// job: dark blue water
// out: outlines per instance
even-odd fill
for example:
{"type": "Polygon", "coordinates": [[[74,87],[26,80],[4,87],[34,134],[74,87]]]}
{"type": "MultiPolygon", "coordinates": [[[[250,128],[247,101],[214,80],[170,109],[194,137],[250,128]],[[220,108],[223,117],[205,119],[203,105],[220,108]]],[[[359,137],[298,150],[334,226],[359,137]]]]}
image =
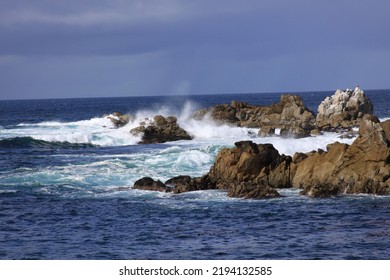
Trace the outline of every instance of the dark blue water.
{"type": "MultiPolygon", "coordinates": [[[[220,146],[209,144],[179,144],[103,146],[84,143],[59,142],[38,140],[28,135],[8,139],[4,136],[20,124],[38,124],[49,121],[68,122],[87,120],[114,111],[134,113],[140,110],[168,106],[174,111],[182,108],[184,103],[189,100],[201,107],[230,102],[234,99],[265,105],[279,101],[279,94],[244,94],[240,95],[224,95],[177,97],[145,97],[11,101],[0,101],[0,183],[0,259],[390,259],[388,245],[390,238],[390,197],[361,195],[336,197],[327,199],[311,199],[299,195],[299,190],[282,190],[283,198],[261,201],[228,198],[223,191],[205,191],[174,195],[131,190],[132,181],[146,172],[166,173],[187,171],[199,175],[213,163],[203,157],[216,154],[220,146]],[[184,161],[180,157],[194,157],[190,162],[184,161]],[[198,165],[194,160],[205,161],[198,165]],[[185,166],[177,166],[182,162],[185,166]]],[[[390,91],[365,91],[374,104],[376,114],[382,118],[390,117],[390,91]]],[[[314,111],[320,102],[329,92],[301,93],[307,106],[314,111]]]]}

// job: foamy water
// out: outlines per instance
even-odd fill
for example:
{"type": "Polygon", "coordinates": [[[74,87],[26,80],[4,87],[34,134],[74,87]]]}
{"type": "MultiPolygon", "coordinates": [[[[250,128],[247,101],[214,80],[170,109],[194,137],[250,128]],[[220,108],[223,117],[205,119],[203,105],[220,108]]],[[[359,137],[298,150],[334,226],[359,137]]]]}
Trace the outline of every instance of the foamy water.
{"type": "Polygon", "coordinates": [[[219,125],[209,119],[198,121],[190,118],[192,107],[186,103],[178,117],[178,123],[195,138],[189,141],[185,140],[155,145],[150,150],[147,145],[137,145],[141,138],[131,135],[130,130],[146,119],[150,119],[156,114],[171,113],[166,107],[158,112],[139,111],[136,115],[135,120],[120,128],[115,128],[111,121],[105,117],[95,118],[73,122],[44,122],[32,124],[24,123],[1,130],[1,138],[29,137],[50,142],[62,142],[91,144],[108,148],[133,147],[131,153],[127,153],[122,150],[120,154],[85,154],[81,156],[77,154],[61,154],[47,155],[57,161],[68,162],[66,165],[53,165],[31,169],[19,169],[17,173],[10,176],[0,176],[1,180],[9,186],[17,185],[21,182],[30,187],[45,185],[38,189],[43,192],[52,192],[67,196],[81,195],[94,196],[106,191],[110,195],[121,193],[117,188],[131,188],[135,181],[142,177],[148,176],[163,181],[178,175],[189,175],[193,177],[201,176],[207,173],[219,151],[224,147],[233,147],[236,141],[250,140],[256,143],[272,143],[281,154],[292,155],[296,152],[307,152],[319,149],[326,149],[327,145],[336,141],[350,144],[354,139],[340,139],[338,134],[331,133],[300,139],[275,137],[257,137],[258,129],[251,129],[226,125],[219,125]]]}
{"type": "MultiPolygon", "coordinates": [[[[226,102],[232,99],[242,100],[243,95],[232,96],[198,96],[193,98],[203,106],[198,106],[193,102],[177,102],[176,96],[167,102],[164,98],[138,98],[34,101],[0,103],[0,247],[0,259],[238,259],[305,259],[309,258],[352,259],[388,259],[388,221],[389,197],[366,196],[346,196],[318,200],[299,195],[300,190],[290,189],[278,190],[283,197],[270,200],[248,200],[228,197],[224,190],[211,190],[174,194],[136,190],[132,189],[134,182],[145,175],[163,181],[178,175],[201,176],[208,171],[219,151],[224,147],[233,147],[236,141],[249,140],[259,143],[271,143],[282,153],[291,155],[295,153],[321,149],[336,141],[351,143],[354,139],[340,139],[339,135],[331,133],[300,139],[288,139],[277,137],[258,138],[257,130],[216,124],[210,120],[196,121],[189,118],[196,107],[205,107],[226,102]],[[177,116],[179,124],[193,136],[194,140],[148,145],[137,145],[139,139],[128,132],[146,118],[151,118],[157,114],[177,116]],[[132,114],[136,119],[122,128],[116,129],[109,119],[100,116],[115,111],[132,114]]],[[[246,95],[248,102],[270,103],[263,100],[278,100],[278,95],[246,95]]],[[[378,96],[381,117],[389,117],[387,101],[382,92],[378,96]]],[[[320,99],[316,93],[308,96],[311,106],[319,105],[320,99]]]]}

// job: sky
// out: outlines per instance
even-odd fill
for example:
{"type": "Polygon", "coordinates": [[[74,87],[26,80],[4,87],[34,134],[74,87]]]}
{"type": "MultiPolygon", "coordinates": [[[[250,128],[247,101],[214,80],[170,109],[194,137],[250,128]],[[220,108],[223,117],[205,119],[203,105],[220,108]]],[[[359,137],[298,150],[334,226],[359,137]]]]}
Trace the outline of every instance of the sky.
{"type": "Polygon", "coordinates": [[[16,99],[169,95],[317,91],[352,88],[359,84],[362,89],[390,89],[390,1],[386,0],[218,0],[68,0],[64,1],[42,0],[0,0],[0,99],[16,99]]]}

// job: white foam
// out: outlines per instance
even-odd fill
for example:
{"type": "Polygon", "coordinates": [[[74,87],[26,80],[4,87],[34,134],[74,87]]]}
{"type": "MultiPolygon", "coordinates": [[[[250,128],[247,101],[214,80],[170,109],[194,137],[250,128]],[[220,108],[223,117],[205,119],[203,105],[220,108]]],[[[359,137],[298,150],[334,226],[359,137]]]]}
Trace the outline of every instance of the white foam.
{"type": "Polygon", "coordinates": [[[5,129],[2,134],[2,138],[23,137],[31,137],[38,140],[42,140],[50,142],[88,143],[103,146],[111,146],[132,145],[137,143],[140,141],[140,137],[133,136],[129,132],[132,127],[132,124],[116,129],[115,130],[113,123],[107,118],[104,117],[100,118],[93,118],[89,120],[83,120],[75,122],[43,122],[34,124],[22,123],[11,129],[5,129]]]}

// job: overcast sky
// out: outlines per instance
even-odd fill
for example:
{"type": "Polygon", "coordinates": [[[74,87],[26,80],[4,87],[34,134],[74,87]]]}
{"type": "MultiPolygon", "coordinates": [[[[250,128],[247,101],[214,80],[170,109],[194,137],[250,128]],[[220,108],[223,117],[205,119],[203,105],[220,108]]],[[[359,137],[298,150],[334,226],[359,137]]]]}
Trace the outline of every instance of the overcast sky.
{"type": "Polygon", "coordinates": [[[140,1],[124,0],[68,0],[64,1],[42,0],[0,0],[0,99],[119,96],[181,94],[201,94],[255,92],[292,92],[351,88],[358,84],[364,89],[390,89],[390,0],[384,0],[235,0],[144,0],[140,1]]]}

